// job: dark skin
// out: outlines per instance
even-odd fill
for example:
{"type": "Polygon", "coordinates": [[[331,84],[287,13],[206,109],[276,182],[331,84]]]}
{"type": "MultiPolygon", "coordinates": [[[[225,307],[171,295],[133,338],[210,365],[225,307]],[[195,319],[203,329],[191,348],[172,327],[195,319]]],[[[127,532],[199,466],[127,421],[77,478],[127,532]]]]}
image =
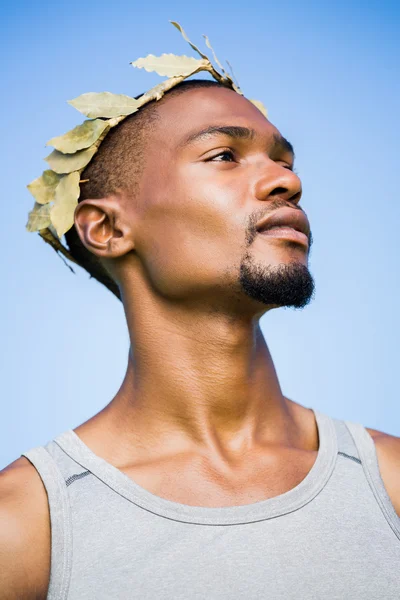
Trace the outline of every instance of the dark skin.
{"type": "MultiPolygon", "coordinates": [[[[96,454],[117,467],[149,491],[173,501],[200,506],[229,506],[257,502],[283,493],[301,483],[313,465],[320,445],[313,411],[283,396],[269,350],[259,326],[260,316],[279,305],[262,303],[246,294],[239,284],[239,266],[247,252],[253,262],[267,268],[296,262],[307,266],[309,250],[306,245],[263,236],[253,230],[254,224],[278,206],[299,208],[302,184],[293,170],[293,155],[278,131],[249,101],[228,89],[202,89],[161,100],[158,107],[160,117],[148,138],[145,167],[137,196],[121,190],[105,198],[84,200],[76,209],[75,223],[82,242],[101,259],[120,286],[131,342],[127,371],[120,390],[105,409],[74,430],[96,454]],[[214,133],[184,144],[188,136],[211,126],[232,126],[250,129],[255,134],[245,137],[214,133]]],[[[0,570],[0,600],[46,598],[50,570],[50,527],[46,494],[38,474],[26,459],[20,458],[4,470],[0,477],[0,570]]],[[[368,428],[375,441],[382,478],[396,510],[400,516],[400,439],[368,428]]]]}
{"type": "MultiPolygon", "coordinates": [[[[277,129],[247,100],[228,90],[194,90],[185,94],[185,111],[179,95],[159,107],[160,118],[146,152],[147,161],[136,203],[123,193],[100,201],[84,200],[76,211],[77,228],[83,242],[109,265],[120,286],[132,344],[126,379],[112,403],[96,417],[75,430],[91,448],[155,492],[184,503],[214,506],[251,502],[285,491],[300,482],[314,462],[318,443],[315,423],[307,423],[313,434],[306,440],[292,403],[283,397],[270,353],[259,327],[259,319],[270,307],[246,296],[238,284],[239,265],[245,251],[246,225],[251,215],[266,216],[272,199],[286,206],[297,206],[301,195],[301,183],[293,169],[293,154],[283,142],[277,129]],[[205,128],[227,126],[242,127],[230,133],[211,133],[186,141],[205,128]],[[283,465],[292,462],[298,465],[283,481],[281,474],[283,465]],[[244,137],[244,128],[255,133],[244,137]],[[157,475],[161,461],[163,476],[157,475]]],[[[250,249],[256,260],[269,266],[297,261],[307,265],[307,247],[257,234],[250,249]]]]}

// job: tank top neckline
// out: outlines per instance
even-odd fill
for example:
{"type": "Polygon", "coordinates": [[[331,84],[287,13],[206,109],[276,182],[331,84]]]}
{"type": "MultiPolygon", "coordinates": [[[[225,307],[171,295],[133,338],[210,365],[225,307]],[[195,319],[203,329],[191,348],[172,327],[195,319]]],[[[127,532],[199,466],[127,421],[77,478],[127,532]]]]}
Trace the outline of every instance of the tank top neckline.
{"type": "Polygon", "coordinates": [[[332,417],[313,409],[319,436],[319,447],[316,460],[305,478],[295,487],[280,495],[253,503],[242,505],[215,507],[192,506],[165,499],[152,493],[138,484],[124,473],[94,453],[71,428],[54,439],[56,444],[77,463],[90,472],[115,492],[137,506],[155,515],[182,522],[207,525],[230,525],[250,523],[281,516],[299,509],[309,502],[323,490],[333,471],[338,451],[338,444],[335,426],[332,417]]]}

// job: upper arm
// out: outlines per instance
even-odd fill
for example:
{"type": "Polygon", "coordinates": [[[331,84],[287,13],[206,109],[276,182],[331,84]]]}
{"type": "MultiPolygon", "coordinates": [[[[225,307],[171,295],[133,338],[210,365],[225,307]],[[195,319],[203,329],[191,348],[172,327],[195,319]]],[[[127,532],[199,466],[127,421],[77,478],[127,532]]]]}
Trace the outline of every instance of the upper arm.
{"type": "Polygon", "coordinates": [[[26,458],[21,457],[0,472],[0,600],[38,600],[46,598],[50,572],[50,556],[51,548],[50,525],[50,518],[46,491],[36,470],[26,458]]]}
{"type": "Polygon", "coordinates": [[[377,455],[380,473],[387,492],[398,516],[400,517],[400,438],[372,429],[366,428],[370,434],[374,441],[377,455]]]}

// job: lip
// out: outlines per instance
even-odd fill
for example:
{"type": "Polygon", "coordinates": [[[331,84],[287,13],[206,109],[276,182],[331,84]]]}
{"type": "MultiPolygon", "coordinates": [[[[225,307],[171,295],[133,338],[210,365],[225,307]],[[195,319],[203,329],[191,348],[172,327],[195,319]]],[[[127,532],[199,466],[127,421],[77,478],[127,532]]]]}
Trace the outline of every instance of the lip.
{"type": "Polygon", "coordinates": [[[264,236],[277,238],[284,239],[290,241],[298,242],[308,247],[309,243],[307,235],[300,231],[296,230],[291,227],[284,226],[276,227],[266,230],[260,232],[260,234],[264,236]]]}
{"type": "Polygon", "coordinates": [[[276,237],[295,240],[308,245],[310,232],[310,224],[303,210],[286,207],[278,210],[272,213],[258,223],[256,228],[258,232],[271,237],[276,237]]]}

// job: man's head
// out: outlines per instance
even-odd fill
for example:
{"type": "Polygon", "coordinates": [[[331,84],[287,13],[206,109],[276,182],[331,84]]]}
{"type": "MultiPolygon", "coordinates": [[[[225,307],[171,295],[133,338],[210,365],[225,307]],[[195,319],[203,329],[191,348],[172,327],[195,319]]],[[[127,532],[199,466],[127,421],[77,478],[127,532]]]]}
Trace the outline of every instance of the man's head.
{"type": "MultiPolygon", "coordinates": [[[[80,202],[75,213],[76,231],[93,264],[98,264],[103,277],[109,273],[109,287],[118,296],[118,287],[123,295],[139,273],[156,293],[173,301],[206,304],[213,310],[236,309],[240,312],[261,313],[275,306],[304,307],[313,295],[314,283],[307,267],[309,249],[307,245],[258,232],[257,225],[272,213],[284,208],[300,211],[301,182],[292,169],[294,156],[290,145],[254,105],[239,94],[214,82],[204,81],[197,83],[189,80],[176,87],[158,102],[152,102],[124,121],[107,136],[94,159],[82,174],[82,179],[90,179],[82,187],[80,202]]],[[[74,243],[75,232],[73,228],[65,237],[74,255],[82,245],[74,243]]]]}

